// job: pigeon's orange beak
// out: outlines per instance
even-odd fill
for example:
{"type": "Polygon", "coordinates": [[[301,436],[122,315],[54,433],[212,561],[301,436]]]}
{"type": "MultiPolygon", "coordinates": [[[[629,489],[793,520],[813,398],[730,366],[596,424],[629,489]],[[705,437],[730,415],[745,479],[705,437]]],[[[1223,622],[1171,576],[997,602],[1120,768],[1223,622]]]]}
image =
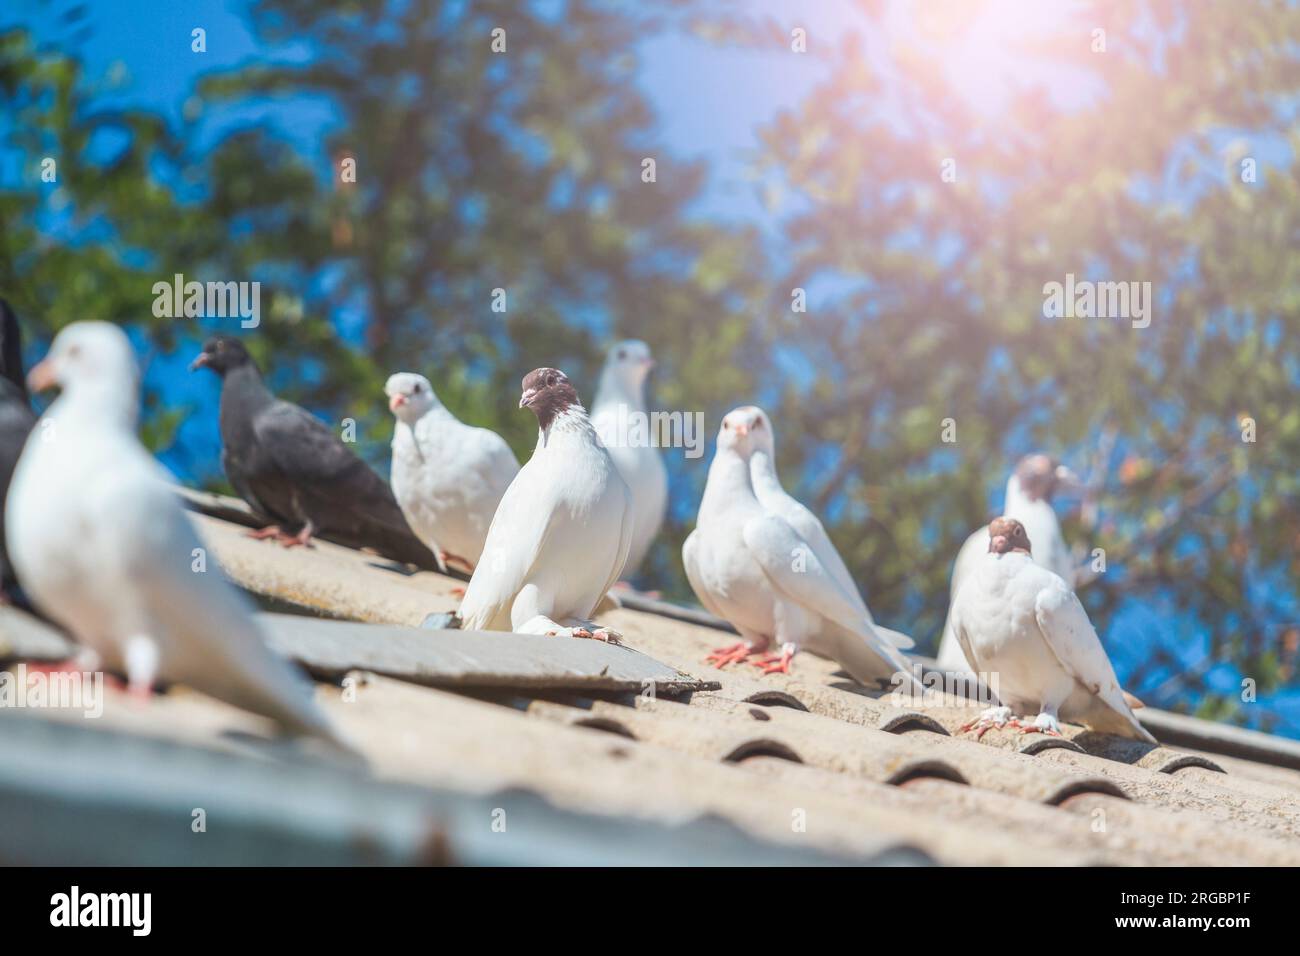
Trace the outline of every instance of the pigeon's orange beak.
{"type": "Polygon", "coordinates": [[[739,423],[734,428],[735,433],[740,436],[746,436],[749,432],[749,426],[744,423],[739,423]]]}
{"type": "Polygon", "coordinates": [[[1004,535],[992,536],[990,543],[990,551],[999,554],[1005,553],[1008,549],[1008,538],[1004,535]]]}
{"type": "Polygon", "coordinates": [[[39,363],[30,370],[27,379],[27,384],[30,391],[37,393],[50,389],[57,384],[57,376],[52,361],[48,358],[39,363]]]}
{"type": "Polygon", "coordinates": [[[535,389],[529,389],[522,394],[519,403],[519,408],[530,407],[537,394],[535,389]]]}
{"type": "Polygon", "coordinates": [[[200,352],[198,356],[190,363],[188,370],[192,372],[201,368],[208,366],[210,359],[208,352],[200,352]]]}
{"type": "Polygon", "coordinates": [[[401,407],[407,404],[408,400],[407,396],[400,393],[396,393],[390,397],[389,402],[390,411],[395,412],[401,407]]]}

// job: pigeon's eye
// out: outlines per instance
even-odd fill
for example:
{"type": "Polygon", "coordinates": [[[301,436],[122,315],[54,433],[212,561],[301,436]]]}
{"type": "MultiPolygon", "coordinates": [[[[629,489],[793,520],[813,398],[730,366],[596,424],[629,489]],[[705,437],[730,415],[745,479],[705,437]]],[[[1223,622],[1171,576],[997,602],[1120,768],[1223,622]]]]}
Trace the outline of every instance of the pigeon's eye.
{"type": "Polygon", "coordinates": [[[730,422],[724,419],[723,423],[723,427],[725,431],[730,429],[730,422]]]}
{"type": "Polygon", "coordinates": [[[557,383],[557,379],[555,375],[548,375],[546,378],[546,387],[554,387],[557,383]]]}
{"type": "Polygon", "coordinates": [[[754,420],[752,427],[756,429],[763,427],[763,420],[760,418],[754,420]]]}
{"type": "Polygon", "coordinates": [[[418,394],[422,392],[422,384],[417,383],[412,387],[413,394],[418,394]]]}
{"type": "Polygon", "coordinates": [[[68,350],[68,358],[75,358],[80,355],[81,350],[79,345],[71,345],[68,350]]]}
{"type": "Polygon", "coordinates": [[[623,360],[627,358],[627,353],[625,349],[620,349],[617,353],[617,357],[619,360],[623,360]]]}

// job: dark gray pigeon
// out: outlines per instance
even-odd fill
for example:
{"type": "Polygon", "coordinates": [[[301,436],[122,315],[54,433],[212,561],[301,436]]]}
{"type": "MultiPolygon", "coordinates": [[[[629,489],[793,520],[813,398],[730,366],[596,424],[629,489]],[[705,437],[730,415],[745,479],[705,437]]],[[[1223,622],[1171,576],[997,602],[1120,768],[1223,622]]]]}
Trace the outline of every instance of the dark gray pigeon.
{"type": "Polygon", "coordinates": [[[354,547],[369,547],[390,558],[437,570],[436,557],[414,536],[387,483],[348,448],[329,427],[301,407],[278,398],[265,386],[259,371],[243,344],[236,337],[216,336],[208,340],[190,368],[210,368],[223,379],[220,413],[223,470],[240,496],[259,514],[274,523],[253,536],[274,537],[287,547],[307,544],[313,535],[354,547]]]}
{"type": "MultiPolygon", "coordinates": [[[[6,300],[0,299],[0,505],[7,496],[10,483],[15,466],[36,418],[31,409],[22,366],[21,337],[16,317],[6,300]]],[[[18,584],[7,552],[3,512],[0,506],[0,589],[7,600],[23,604],[18,589],[18,584]]]]}

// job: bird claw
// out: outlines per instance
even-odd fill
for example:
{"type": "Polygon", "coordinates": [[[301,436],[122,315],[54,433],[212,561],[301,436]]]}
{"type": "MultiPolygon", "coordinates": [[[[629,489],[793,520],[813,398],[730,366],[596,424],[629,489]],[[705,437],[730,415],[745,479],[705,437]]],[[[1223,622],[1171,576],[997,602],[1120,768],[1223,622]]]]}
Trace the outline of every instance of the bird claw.
{"type": "Polygon", "coordinates": [[[716,649],[706,656],[705,661],[713,665],[718,669],[724,669],[728,663],[744,663],[749,656],[758,651],[742,641],[726,647],[716,649]]]}
{"type": "Polygon", "coordinates": [[[297,534],[292,536],[286,535],[279,539],[283,547],[287,549],[295,547],[313,547],[312,541],[313,529],[310,523],[300,530],[297,534]]]}
{"type": "Polygon", "coordinates": [[[771,655],[748,662],[759,667],[764,675],[778,673],[791,674],[792,655],[786,651],[779,655],[771,655]]]}
{"type": "Polygon", "coordinates": [[[1001,729],[1008,726],[1017,727],[1023,727],[1018,718],[1012,715],[1009,707],[1002,706],[989,708],[981,712],[978,717],[959,728],[958,733],[960,734],[968,732],[974,729],[978,729],[977,740],[981,740],[988,731],[994,727],[1001,729]]]}
{"type": "Polygon", "coordinates": [[[474,570],[473,563],[458,555],[450,553],[444,550],[439,550],[437,554],[438,561],[444,569],[452,563],[458,564],[472,574],[474,570]]]}
{"type": "Polygon", "coordinates": [[[559,628],[546,631],[546,636],[562,636],[583,639],[591,639],[606,642],[612,644],[620,644],[622,636],[620,632],[608,627],[592,625],[591,627],[580,625],[579,626],[559,628]]]}
{"type": "Polygon", "coordinates": [[[285,532],[277,525],[272,525],[253,531],[246,532],[245,536],[254,540],[263,540],[272,539],[286,549],[297,547],[311,547],[312,532],[306,527],[296,535],[292,535],[285,532]]]}
{"type": "Polygon", "coordinates": [[[1022,733],[1039,733],[1049,736],[1059,737],[1063,736],[1057,719],[1050,714],[1040,713],[1034,721],[1027,724],[1019,724],[1022,733]]]}

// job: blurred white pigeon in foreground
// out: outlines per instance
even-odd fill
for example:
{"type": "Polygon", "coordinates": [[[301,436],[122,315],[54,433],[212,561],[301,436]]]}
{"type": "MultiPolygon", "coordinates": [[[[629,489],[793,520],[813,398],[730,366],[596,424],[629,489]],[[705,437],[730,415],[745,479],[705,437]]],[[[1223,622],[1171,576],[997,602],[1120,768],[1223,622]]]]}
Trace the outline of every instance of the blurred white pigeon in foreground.
{"type": "Polygon", "coordinates": [[[836,661],[854,678],[867,684],[900,680],[904,686],[919,690],[910,665],[900,652],[877,632],[854,587],[844,588],[813,545],[785,517],[766,510],[755,495],[751,477],[752,456],[759,442],[769,449],[766,434],[756,440],[755,430],[771,429],[764,416],[756,419],[753,406],[730,411],[723,419],[695,529],[682,546],[687,577],[704,607],[735,625],[744,641],[716,651],[707,658],[720,668],[768,650],[774,640],[782,652],[754,661],[767,672],[789,672],[792,656],[802,649],[836,661]]]}
{"type": "Polygon", "coordinates": [[[591,416],[591,422],[629,488],[634,514],[634,530],[624,574],[630,574],[637,569],[647,554],[663,523],[668,497],[667,471],[651,431],[646,399],[646,379],[654,364],[649,347],[640,340],[625,340],[614,345],[609,352],[601,374],[591,416]]]}
{"type": "Polygon", "coordinates": [[[848,569],[818,518],[809,509],[786,492],[780,483],[775,467],[774,433],[770,420],[762,410],[755,406],[743,406],[729,414],[741,419],[733,424],[733,428],[743,429],[753,449],[750,458],[750,474],[753,490],[763,509],[786,520],[808,544],[822,565],[846,594],[850,596],[858,613],[866,618],[879,635],[898,648],[909,649],[915,644],[909,636],[883,627],[875,622],[848,569]]]}
{"type": "MultiPolygon", "coordinates": [[[[1059,490],[1072,491],[1083,486],[1074,472],[1043,454],[1031,454],[1021,459],[1007,482],[1003,514],[1022,523],[1033,545],[1032,556],[1035,562],[1055,573],[1073,587],[1077,582],[1074,557],[1064,539],[1051,497],[1059,490]]],[[[970,535],[960,550],[953,567],[950,583],[950,605],[969,573],[988,551],[990,535],[986,525],[970,535]]],[[[962,672],[972,669],[951,630],[950,622],[946,622],[937,659],[941,671],[962,672]]]]}
{"type": "Polygon", "coordinates": [[[156,681],[178,681],[245,709],[270,717],[289,731],[339,741],[311,699],[305,681],[267,647],[244,602],[214,564],[195,564],[204,557],[201,542],[180,506],[164,472],[137,441],[138,375],[130,343],[120,328],[103,322],[79,322],[66,327],[54,340],[49,355],[30,372],[29,381],[33,391],[59,385],[63,391],[33,431],[16,468],[5,512],[9,550],[30,597],[42,611],[63,625],[109,669],[126,672],[132,693],[147,695],[156,681]]]}
{"type": "Polygon", "coordinates": [[[1136,721],[1105,651],[1078,597],[1059,575],[1035,563],[1030,556],[1030,541],[1021,522],[1002,516],[990,523],[990,548],[974,566],[951,606],[952,629],[964,652],[977,671],[994,676],[1001,707],[990,708],[964,729],[1008,724],[1052,734],[1060,733],[1058,716],[1104,732],[1154,743],[1154,738],[1136,721]],[[1028,714],[1037,709],[1038,715],[1030,725],[1021,724],[1014,714],[1028,714]]]}
{"type": "Polygon", "coordinates": [[[480,560],[469,583],[458,614],[463,628],[618,640],[621,634],[588,620],[595,607],[621,574],[632,536],[633,519],[629,492],[608,453],[601,445],[574,388],[561,370],[539,367],[523,378],[520,408],[529,407],[538,417],[539,437],[535,451],[508,488],[494,516],[480,560]]]}
{"type": "Polygon", "coordinates": [[[391,484],[395,498],[415,534],[434,553],[443,569],[453,562],[471,572],[479,560],[492,518],[504,493],[519,470],[519,463],[505,441],[492,430],[463,424],[440,402],[426,377],[412,373],[398,373],[389,377],[384,389],[396,421],[392,445],[391,484]]]}

